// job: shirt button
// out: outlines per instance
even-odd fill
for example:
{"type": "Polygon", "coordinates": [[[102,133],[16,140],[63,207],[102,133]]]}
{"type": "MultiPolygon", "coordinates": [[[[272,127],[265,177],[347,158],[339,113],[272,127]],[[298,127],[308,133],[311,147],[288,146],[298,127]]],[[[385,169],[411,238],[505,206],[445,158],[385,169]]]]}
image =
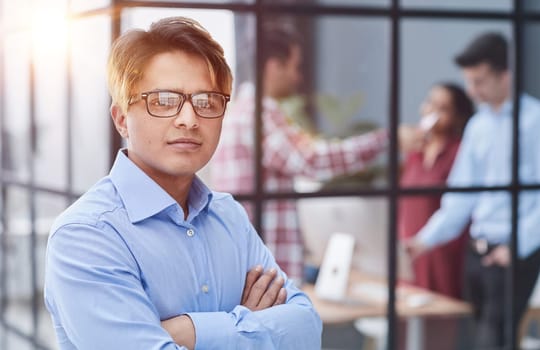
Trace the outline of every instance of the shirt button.
{"type": "Polygon", "coordinates": [[[209,288],[208,285],[204,284],[206,285],[203,285],[201,289],[203,293],[207,293],[209,292],[209,288]]]}
{"type": "Polygon", "coordinates": [[[196,232],[192,229],[188,229],[187,232],[186,232],[189,237],[192,237],[195,233],[196,232]]]}

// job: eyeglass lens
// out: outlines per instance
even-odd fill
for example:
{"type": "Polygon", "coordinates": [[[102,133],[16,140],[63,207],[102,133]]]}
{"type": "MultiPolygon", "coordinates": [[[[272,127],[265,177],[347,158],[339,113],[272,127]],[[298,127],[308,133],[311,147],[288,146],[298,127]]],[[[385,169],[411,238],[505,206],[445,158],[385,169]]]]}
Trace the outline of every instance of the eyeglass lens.
{"type": "Polygon", "coordinates": [[[151,115],[159,117],[171,117],[177,114],[181,109],[186,98],[190,98],[194,110],[197,115],[208,118],[214,118],[223,115],[226,103],[226,98],[222,95],[218,93],[206,92],[189,95],[184,95],[176,92],[168,91],[156,91],[148,93],[146,100],[147,100],[148,111],[151,115]]]}

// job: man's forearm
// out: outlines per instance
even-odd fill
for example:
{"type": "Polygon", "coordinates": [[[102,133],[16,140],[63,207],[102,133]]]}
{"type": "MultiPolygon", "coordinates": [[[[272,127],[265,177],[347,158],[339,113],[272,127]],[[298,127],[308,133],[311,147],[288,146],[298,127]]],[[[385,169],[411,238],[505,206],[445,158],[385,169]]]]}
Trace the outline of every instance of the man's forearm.
{"type": "Polygon", "coordinates": [[[170,334],[176,344],[183,346],[191,350],[193,350],[195,346],[195,329],[192,321],[190,317],[186,315],[180,315],[161,322],[162,327],[170,334]]]}

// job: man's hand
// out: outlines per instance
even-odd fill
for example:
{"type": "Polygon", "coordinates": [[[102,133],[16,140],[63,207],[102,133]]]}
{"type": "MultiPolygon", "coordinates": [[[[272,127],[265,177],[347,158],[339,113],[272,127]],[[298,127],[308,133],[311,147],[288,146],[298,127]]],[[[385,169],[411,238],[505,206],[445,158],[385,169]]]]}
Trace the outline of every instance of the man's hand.
{"type": "Polygon", "coordinates": [[[488,254],[482,259],[482,264],[485,266],[498,265],[504,267],[508,266],[510,262],[511,258],[510,250],[508,245],[500,245],[496,247],[488,254]]]}
{"type": "Polygon", "coordinates": [[[262,310],[277,305],[285,303],[287,295],[286,296],[286,291],[283,287],[284,283],[284,278],[280,276],[276,277],[278,272],[273,268],[263,273],[263,268],[259,265],[247,272],[246,281],[242,297],[241,304],[242,305],[253,311],[262,310]]]}
{"type": "Polygon", "coordinates": [[[422,244],[419,240],[414,237],[403,241],[403,243],[405,250],[410,256],[413,259],[417,258],[417,257],[425,252],[430,249],[426,246],[427,245],[422,244]]]}

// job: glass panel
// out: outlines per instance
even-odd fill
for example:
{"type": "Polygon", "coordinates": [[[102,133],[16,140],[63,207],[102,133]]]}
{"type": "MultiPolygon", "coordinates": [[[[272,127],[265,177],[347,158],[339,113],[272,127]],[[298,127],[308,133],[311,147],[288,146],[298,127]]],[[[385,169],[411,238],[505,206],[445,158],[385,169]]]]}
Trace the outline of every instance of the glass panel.
{"type": "Polygon", "coordinates": [[[447,81],[463,86],[463,78],[459,69],[454,63],[454,58],[475,36],[487,31],[498,31],[508,38],[511,38],[511,27],[509,23],[493,21],[483,21],[479,22],[454,20],[411,20],[407,19],[402,21],[401,40],[401,58],[400,113],[402,122],[415,124],[419,121],[420,107],[431,87],[438,82],[447,81]],[[439,40],[444,37],[444,41],[439,40]]]}
{"type": "Polygon", "coordinates": [[[8,188],[6,199],[6,228],[5,226],[7,248],[6,255],[6,291],[7,295],[6,316],[6,321],[14,326],[18,327],[22,331],[28,334],[32,331],[32,317],[29,306],[32,299],[31,276],[31,258],[30,235],[31,227],[30,222],[29,197],[29,193],[25,190],[14,188],[8,188]]]}
{"type": "MultiPolygon", "coordinates": [[[[526,22],[523,28],[522,51],[523,53],[521,63],[522,61],[522,79],[524,91],[536,97],[540,97],[540,82],[537,78],[540,74],[540,67],[537,62],[540,62],[540,49],[536,43],[540,33],[540,24],[536,22],[526,22]]],[[[540,5],[540,1],[536,3],[540,5]]]]}
{"type": "MultiPolygon", "coordinates": [[[[463,319],[470,316],[467,306],[459,301],[463,299],[463,279],[464,257],[469,241],[468,230],[464,230],[454,239],[418,257],[412,261],[402,248],[398,249],[398,269],[402,277],[401,281],[416,288],[411,291],[398,286],[398,301],[411,310],[420,310],[424,307],[429,307],[433,310],[437,309],[440,314],[433,314],[433,319],[429,318],[429,322],[423,321],[424,332],[420,339],[415,338],[415,328],[419,327],[418,320],[407,320],[406,328],[399,328],[401,334],[398,338],[403,345],[421,341],[425,349],[439,348],[444,349],[456,349],[463,337],[459,324],[463,319]],[[446,310],[442,295],[453,300],[447,299],[446,310]],[[450,311],[448,307],[453,307],[456,312],[450,311]],[[435,345],[440,342],[440,346],[435,345]]],[[[397,225],[398,230],[397,234],[401,244],[413,238],[426,224],[440,206],[440,194],[425,194],[421,195],[408,195],[401,197],[398,208],[397,225]]],[[[456,147],[443,150],[442,157],[451,157],[447,160],[439,158],[431,169],[425,168],[420,158],[415,155],[408,155],[402,167],[401,184],[404,188],[415,187],[444,186],[456,147]]]]}
{"type": "Polygon", "coordinates": [[[322,319],[331,324],[339,323],[344,326],[325,327],[323,334],[323,344],[329,348],[358,348],[361,344],[367,348],[385,348],[387,333],[386,311],[387,297],[387,261],[388,201],[384,198],[340,197],[301,199],[297,201],[299,222],[305,251],[305,281],[309,283],[316,281],[315,287],[306,284],[305,289],[311,292],[312,300],[319,306],[322,319]],[[342,259],[351,252],[352,256],[350,263],[350,273],[339,273],[349,267],[347,259],[342,259]],[[325,298],[337,299],[338,302],[326,302],[325,298]],[[340,281],[344,282],[344,290],[338,289],[340,281]],[[329,295],[328,290],[325,285],[330,288],[333,295],[329,295]],[[343,237],[352,237],[352,242],[343,237]],[[347,278],[342,280],[339,275],[347,278]],[[344,325],[349,321],[349,326],[344,325]]]}
{"type": "Polygon", "coordinates": [[[44,305],[44,299],[41,294],[38,298],[39,306],[38,323],[38,327],[37,340],[42,347],[53,350],[58,348],[58,344],[56,340],[56,335],[54,332],[54,327],[50,316],[44,305]]]}
{"type": "MultiPolygon", "coordinates": [[[[207,166],[200,173],[207,182],[213,189],[237,194],[249,194],[255,192],[255,143],[254,138],[255,132],[254,113],[255,99],[253,81],[249,79],[241,82],[242,84],[233,90],[232,102],[229,103],[223,122],[223,126],[219,145],[213,157],[207,166]]],[[[255,75],[250,70],[256,65],[252,64],[241,73],[251,76],[255,75]]],[[[237,65],[230,68],[237,71],[243,68],[237,65]]],[[[242,60],[246,60],[245,56],[242,60]]]]}
{"type": "MultiPolygon", "coordinates": [[[[360,135],[386,127],[388,112],[389,21],[380,19],[324,16],[316,19],[296,18],[272,19],[272,25],[294,28],[301,38],[302,53],[299,68],[300,77],[280,71],[279,66],[293,69],[296,58],[292,54],[289,62],[273,55],[267,59],[268,96],[274,97],[279,105],[267,108],[269,117],[262,118],[267,125],[266,142],[263,147],[267,170],[266,191],[287,192],[295,190],[309,192],[321,189],[328,190],[375,187],[384,185],[386,178],[385,152],[386,138],[384,133],[360,135]],[[271,64],[275,64],[279,69],[273,69],[271,64]]],[[[277,45],[270,42],[262,45],[277,45]]],[[[276,51],[270,46],[268,51],[276,51]]],[[[284,33],[280,36],[291,35],[284,33]]]]}
{"type": "Polygon", "coordinates": [[[11,349],[24,350],[34,350],[35,348],[30,339],[26,339],[15,333],[7,330],[0,334],[3,337],[0,337],[0,345],[3,346],[2,349],[11,350],[11,349]]]}
{"type": "Polygon", "coordinates": [[[23,181],[29,177],[28,159],[31,144],[30,123],[30,39],[27,33],[22,33],[7,34],[4,43],[5,47],[4,56],[5,64],[4,71],[5,77],[3,82],[4,86],[4,107],[5,129],[2,135],[5,139],[2,146],[6,148],[7,158],[3,160],[4,169],[11,173],[19,179],[23,181]]]}
{"type": "Polygon", "coordinates": [[[513,8],[513,0],[492,0],[488,1],[482,0],[457,0],[450,2],[443,2],[436,0],[401,0],[402,7],[406,8],[409,7],[419,7],[429,9],[449,10],[474,11],[511,11],[513,8]]]}
{"type": "Polygon", "coordinates": [[[17,2],[11,1],[0,1],[0,13],[2,17],[3,23],[7,32],[15,30],[19,30],[28,28],[30,24],[28,18],[29,20],[29,14],[31,11],[32,0],[22,0],[17,2]]]}
{"type": "Polygon", "coordinates": [[[71,114],[73,121],[72,139],[73,167],[73,182],[75,191],[83,192],[109,171],[109,145],[111,120],[108,111],[110,102],[107,91],[104,85],[106,81],[106,64],[110,43],[110,18],[105,16],[99,16],[79,20],[72,24],[72,89],[73,107],[71,114]]]}
{"type": "Polygon", "coordinates": [[[385,277],[387,272],[387,243],[388,221],[387,215],[388,209],[388,202],[385,198],[349,197],[332,197],[330,198],[314,198],[297,200],[297,210],[300,229],[305,243],[305,261],[307,265],[319,267],[322,263],[330,236],[336,232],[351,233],[355,239],[355,248],[352,263],[352,268],[374,276],[385,277]]]}
{"type": "Polygon", "coordinates": [[[64,189],[67,184],[67,143],[66,136],[67,100],[67,60],[68,22],[62,17],[66,14],[60,9],[50,7],[47,13],[51,19],[42,19],[35,25],[33,35],[33,53],[35,93],[36,135],[36,147],[34,158],[36,175],[35,180],[37,185],[64,189]]]}
{"type": "Polygon", "coordinates": [[[523,9],[527,11],[535,13],[540,11],[540,2],[536,0],[523,0],[523,9]]]}
{"type": "MultiPolygon", "coordinates": [[[[233,14],[233,29],[229,35],[230,39],[224,38],[222,40],[215,38],[222,44],[230,43],[230,47],[224,47],[226,53],[230,51],[228,62],[233,74],[233,93],[224,118],[220,142],[217,150],[209,164],[210,184],[214,189],[237,194],[249,194],[255,190],[255,143],[254,139],[255,131],[255,120],[254,116],[255,96],[254,84],[255,74],[255,17],[251,15],[233,14]]],[[[253,210],[248,208],[248,213],[252,214],[253,210]]]]}

